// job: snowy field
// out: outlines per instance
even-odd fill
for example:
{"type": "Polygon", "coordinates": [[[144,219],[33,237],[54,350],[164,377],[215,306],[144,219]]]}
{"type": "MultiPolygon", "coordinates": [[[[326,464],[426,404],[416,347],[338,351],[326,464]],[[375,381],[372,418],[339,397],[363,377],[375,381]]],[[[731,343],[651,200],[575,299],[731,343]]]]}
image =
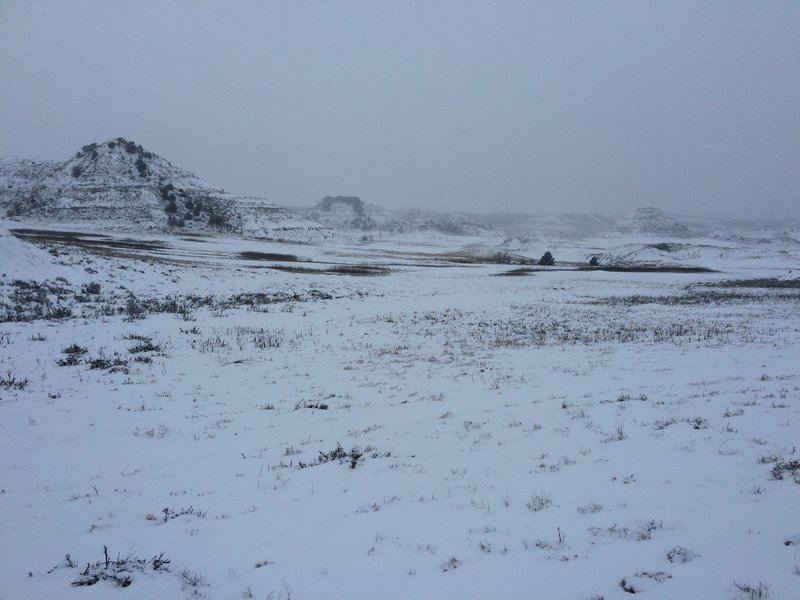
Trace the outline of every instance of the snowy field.
{"type": "MultiPolygon", "coordinates": [[[[25,242],[2,229],[0,242],[0,548],[0,597],[9,599],[102,598],[316,599],[321,598],[524,598],[597,600],[614,598],[795,599],[800,597],[800,295],[797,248],[691,250],[687,264],[715,269],[704,273],[651,273],[532,269],[462,260],[465,253],[484,258],[475,240],[409,238],[306,245],[209,238],[117,240],[108,244],[71,243],[69,237],[25,242]]],[[[576,247],[552,246],[557,259],[584,261],[587,254],[628,247],[630,240],[605,240],[576,247]]]]}

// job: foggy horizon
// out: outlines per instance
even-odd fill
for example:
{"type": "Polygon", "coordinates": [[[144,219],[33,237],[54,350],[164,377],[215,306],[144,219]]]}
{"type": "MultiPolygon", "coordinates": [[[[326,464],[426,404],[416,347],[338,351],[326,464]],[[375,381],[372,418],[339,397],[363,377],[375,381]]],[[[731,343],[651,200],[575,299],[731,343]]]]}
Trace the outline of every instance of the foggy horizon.
{"type": "Polygon", "coordinates": [[[351,195],[388,208],[418,208],[487,213],[622,213],[649,206],[675,214],[763,218],[800,217],[800,5],[792,2],[707,2],[503,3],[250,2],[218,3],[177,2],[19,1],[0,2],[0,156],[66,161],[85,144],[125,137],[232,194],[261,197],[284,206],[311,206],[325,196],[351,195]]]}

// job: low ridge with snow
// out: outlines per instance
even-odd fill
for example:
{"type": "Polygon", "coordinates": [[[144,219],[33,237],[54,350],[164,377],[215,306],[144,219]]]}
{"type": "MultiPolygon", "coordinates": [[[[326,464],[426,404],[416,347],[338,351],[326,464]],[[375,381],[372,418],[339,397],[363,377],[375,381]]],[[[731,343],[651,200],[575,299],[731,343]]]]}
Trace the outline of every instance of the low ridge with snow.
{"type": "Polygon", "coordinates": [[[756,258],[765,253],[772,256],[780,246],[789,262],[800,254],[800,224],[795,220],[772,221],[765,219],[739,220],[673,216],[651,206],[622,215],[568,213],[558,214],[471,213],[383,207],[354,196],[327,196],[311,207],[287,209],[257,197],[242,197],[225,192],[132,141],[118,138],[101,143],[88,143],[66,162],[0,158],[0,210],[10,230],[24,227],[140,232],[178,235],[196,233],[311,242],[333,238],[363,243],[384,241],[398,236],[455,237],[466,238],[458,244],[470,260],[514,252],[509,262],[538,260],[545,251],[557,249],[560,259],[581,263],[596,256],[602,264],[635,265],[639,264],[698,265],[721,258],[756,258]]]}

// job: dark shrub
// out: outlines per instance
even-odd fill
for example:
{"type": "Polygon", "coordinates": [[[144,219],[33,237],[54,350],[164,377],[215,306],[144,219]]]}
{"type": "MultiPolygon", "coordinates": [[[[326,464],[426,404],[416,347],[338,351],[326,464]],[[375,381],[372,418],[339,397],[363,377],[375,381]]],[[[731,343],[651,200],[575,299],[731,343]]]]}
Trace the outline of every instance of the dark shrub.
{"type": "Polygon", "coordinates": [[[81,291],[84,294],[91,294],[95,295],[100,294],[101,290],[101,284],[98,282],[90,282],[90,283],[83,285],[81,291]]]}
{"type": "Polygon", "coordinates": [[[226,225],[227,219],[226,215],[220,213],[216,214],[210,215],[208,221],[209,225],[221,227],[226,225]]]}
{"type": "Polygon", "coordinates": [[[135,165],[141,177],[145,177],[148,173],[148,169],[146,164],[142,155],[139,155],[136,161],[135,160],[135,165]]]}

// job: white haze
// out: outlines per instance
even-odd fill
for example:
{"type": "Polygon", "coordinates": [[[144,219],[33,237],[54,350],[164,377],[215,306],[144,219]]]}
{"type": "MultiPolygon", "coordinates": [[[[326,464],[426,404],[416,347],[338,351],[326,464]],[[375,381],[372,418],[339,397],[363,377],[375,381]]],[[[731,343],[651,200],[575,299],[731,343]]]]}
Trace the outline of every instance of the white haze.
{"type": "Polygon", "coordinates": [[[796,2],[606,2],[602,3],[480,2],[116,2],[21,2],[0,2],[0,155],[65,159],[86,143],[124,136],[234,193],[264,196],[279,204],[308,205],[329,194],[353,194],[385,206],[477,211],[625,211],[648,205],[674,212],[770,216],[800,216],[800,67],[800,8],[796,2]]]}

